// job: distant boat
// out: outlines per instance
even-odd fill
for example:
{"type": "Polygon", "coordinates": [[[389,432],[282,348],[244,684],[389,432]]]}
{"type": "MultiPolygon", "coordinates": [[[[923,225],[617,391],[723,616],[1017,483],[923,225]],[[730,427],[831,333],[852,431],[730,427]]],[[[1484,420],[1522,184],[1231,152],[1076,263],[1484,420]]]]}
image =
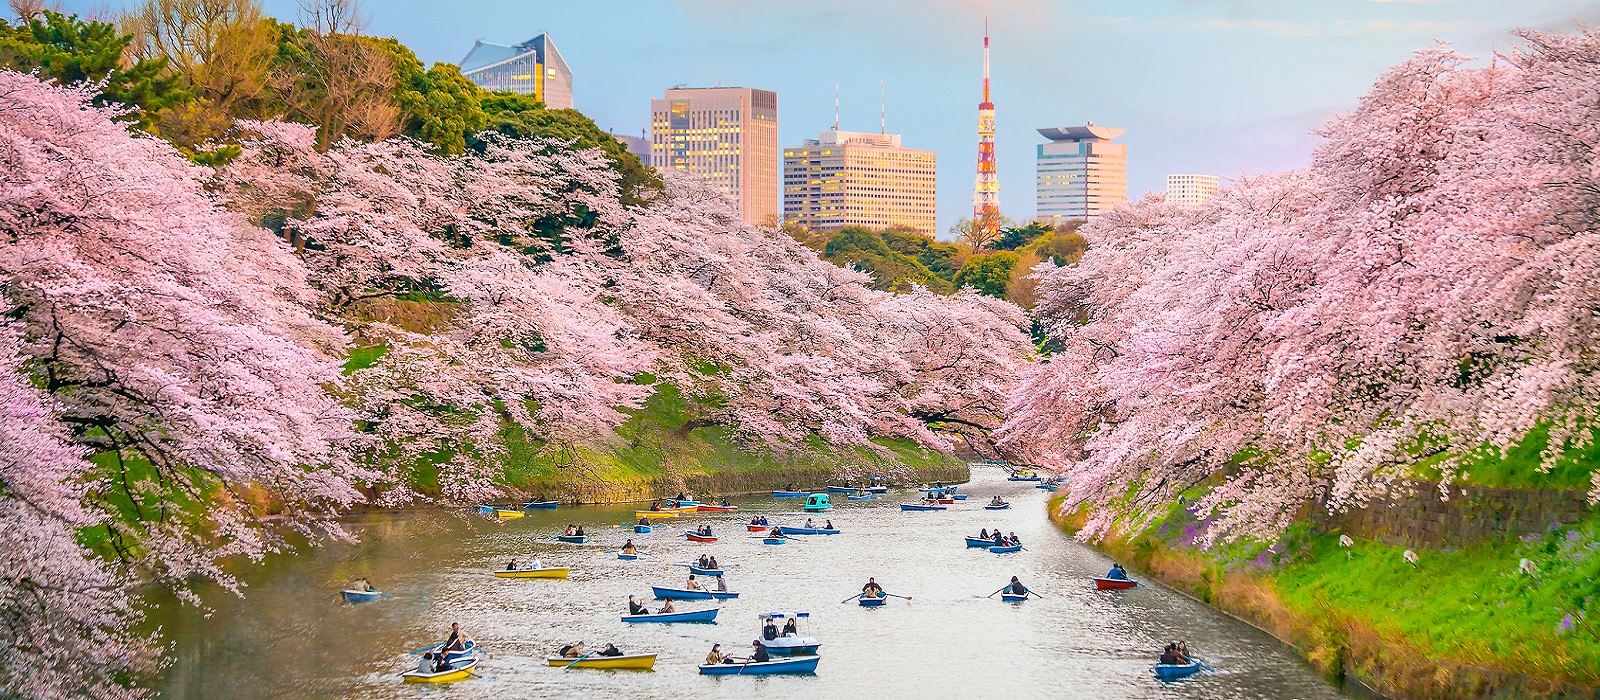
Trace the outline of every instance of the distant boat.
{"type": "Polygon", "coordinates": [[[943,511],[948,509],[945,506],[939,505],[932,505],[908,503],[904,503],[900,505],[901,511],[943,511]]]}
{"type": "Polygon", "coordinates": [[[346,603],[357,604],[372,602],[381,599],[385,594],[380,591],[370,591],[354,589],[347,589],[340,592],[346,603]]]}
{"type": "Polygon", "coordinates": [[[583,544],[587,542],[587,535],[556,535],[555,540],[562,542],[576,544],[583,544]]]}
{"type": "Polygon", "coordinates": [[[752,532],[764,532],[769,530],[771,526],[763,525],[747,524],[747,531],[752,532]]]}
{"type": "Polygon", "coordinates": [[[991,503],[984,506],[985,510],[1000,510],[1009,509],[1012,505],[1008,502],[1002,502],[998,504],[991,503]]]}
{"type": "Polygon", "coordinates": [[[779,525],[779,529],[782,535],[833,535],[840,534],[840,530],[836,529],[809,527],[796,527],[779,525]]]}
{"type": "Polygon", "coordinates": [[[965,538],[967,548],[986,548],[993,547],[995,544],[992,539],[967,536],[965,538]]]}
{"type": "Polygon", "coordinates": [[[493,572],[496,577],[507,578],[532,578],[555,579],[567,579],[571,568],[565,567],[550,567],[546,568],[517,570],[497,570],[493,572]]]}
{"type": "Polygon", "coordinates": [[[871,494],[864,495],[850,495],[846,497],[848,501],[868,501],[876,499],[876,496],[871,494]]]}
{"type": "Polygon", "coordinates": [[[691,573],[704,576],[717,576],[726,574],[723,568],[703,568],[693,564],[687,566],[691,573]]]}
{"type": "Polygon", "coordinates": [[[738,597],[739,593],[731,591],[723,592],[704,590],[692,590],[659,586],[652,586],[653,595],[658,599],[682,600],[733,599],[738,597]]]}
{"type": "Polygon", "coordinates": [[[889,491],[889,487],[885,486],[871,486],[865,489],[867,492],[875,494],[884,494],[889,491]]]}
{"type": "Polygon", "coordinates": [[[859,490],[857,488],[846,486],[828,486],[824,489],[830,493],[839,493],[852,494],[859,490]]]}
{"type": "Polygon", "coordinates": [[[1153,669],[1156,676],[1162,680],[1175,680],[1192,675],[1201,670],[1200,662],[1192,662],[1187,664],[1154,664],[1153,669]]]}
{"type": "Polygon", "coordinates": [[[710,535],[703,535],[693,532],[685,532],[684,535],[690,541],[706,543],[716,542],[718,538],[710,535]]]}
{"type": "Polygon", "coordinates": [[[1092,578],[1097,590],[1124,590],[1133,588],[1139,585],[1137,581],[1129,579],[1118,579],[1098,578],[1092,578]]]}
{"type": "Polygon", "coordinates": [[[998,554],[1019,552],[1023,547],[1019,544],[1017,545],[990,546],[989,551],[998,554]]]}
{"type": "Polygon", "coordinates": [[[822,512],[831,509],[832,505],[830,497],[825,493],[813,493],[808,496],[806,502],[803,507],[803,510],[809,512],[822,512]]]}
{"type": "Polygon", "coordinates": [[[549,509],[553,510],[558,508],[558,502],[555,500],[546,500],[544,501],[533,501],[523,504],[523,509],[549,509]]]}
{"type": "Polygon", "coordinates": [[[802,491],[790,491],[778,490],[772,492],[773,498],[804,498],[810,495],[810,492],[802,491]]]}
{"type": "Polygon", "coordinates": [[[547,657],[547,664],[551,666],[602,669],[652,670],[657,654],[644,654],[613,656],[603,656],[595,654],[587,657],[570,658],[558,656],[547,657]]]}
{"type": "Polygon", "coordinates": [[[704,610],[664,613],[632,615],[624,615],[620,617],[623,622],[634,623],[650,622],[665,623],[695,622],[714,622],[720,608],[710,608],[704,610]]]}
{"type": "Polygon", "coordinates": [[[730,663],[710,665],[702,664],[698,666],[700,675],[759,675],[782,674],[809,674],[814,673],[820,661],[820,657],[812,655],[771,660],[766,662],[730,663]]]}

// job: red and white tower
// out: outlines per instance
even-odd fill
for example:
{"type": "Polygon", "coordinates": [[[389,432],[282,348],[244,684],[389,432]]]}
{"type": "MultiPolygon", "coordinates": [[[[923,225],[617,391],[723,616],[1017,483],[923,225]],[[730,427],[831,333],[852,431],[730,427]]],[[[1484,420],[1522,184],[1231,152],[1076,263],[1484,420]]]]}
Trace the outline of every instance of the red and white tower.
{"type": "Polygon", "coordinates": [[[989,54],[989,39],[986,19],[985,24],[983,70],[983,95],[979,107],[977,172],[974,191],[972,225],[975,231],[984,230],[988,235],[979,236],[979,240],[989,240],[998,235],[1001,223],[999,192],[995,151],[995,119],[994,106],[990,99],[989,54]]]}

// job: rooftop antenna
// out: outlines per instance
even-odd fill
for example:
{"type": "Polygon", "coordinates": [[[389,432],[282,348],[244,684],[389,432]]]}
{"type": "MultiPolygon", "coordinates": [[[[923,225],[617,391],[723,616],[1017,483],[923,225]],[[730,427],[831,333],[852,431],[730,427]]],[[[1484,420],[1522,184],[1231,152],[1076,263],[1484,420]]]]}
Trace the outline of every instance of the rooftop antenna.
{"type": "Polygon", "coordinates": [[[886,134],[886,90],[884,81],[880,79],[880,134],[886,134]]]}
{"type": "Polygon", "coordinates": [[[839,83],[836,76],[835,85],[835,119],[833,125],[833,130],[837,132],[840,126],[839,121],[839,83]]]}

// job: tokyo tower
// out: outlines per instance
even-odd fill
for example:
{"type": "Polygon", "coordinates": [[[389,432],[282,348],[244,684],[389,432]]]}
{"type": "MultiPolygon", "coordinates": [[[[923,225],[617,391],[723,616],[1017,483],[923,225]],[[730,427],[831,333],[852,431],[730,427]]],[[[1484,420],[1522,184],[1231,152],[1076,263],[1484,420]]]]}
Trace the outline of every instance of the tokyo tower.
{"type": "Polygon", "coordinates": [[[981,241],[992,240],[998,235],[1001,223],[995,147],[995,119],[994,106],[990,99],[989,56],[989,40],[986,18],[985,23],[983,68],[983,96],[979,105],[977,174],[974,189],[972,226],[974,230],[974,239],[981,241]]]}

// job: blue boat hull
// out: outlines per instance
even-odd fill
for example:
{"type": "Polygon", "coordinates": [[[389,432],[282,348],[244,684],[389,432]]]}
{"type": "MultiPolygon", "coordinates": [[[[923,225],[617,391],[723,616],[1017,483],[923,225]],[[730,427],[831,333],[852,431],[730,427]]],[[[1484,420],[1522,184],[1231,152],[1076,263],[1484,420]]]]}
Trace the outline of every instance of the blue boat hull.
{"type": "Polygon", "coordinates": [[[737,598],[739,594],[735,592],[719,592],[700,590],[695,591],[656,586],[652,586],[652,590],[656,599],[687,600],[730,599],[737,598]]]}
{"type": "Polygon", "coordinates": [[[873,500],[877,497],[873,495],[856,496],[858,495],[851,495],[846,497],[848,501],[868,501],[873,500]]]}
{"type": "Polygon", "coordinates": [[[660,614],[622,615],[621,621],[631,623],[644,623],[648,622],[663,623],[695,623],[714,622],[719,611],[718,607],[705,610],[660,614]]]}
{"type": "Polygon", "coordinates": [[[884,605],[888,597],[872,597],[862,596],[858,598],[858,605],[862,607],[876,607],[884,605]]]}
{"type": "Polygon", "coordinates": [[[970,548],[989,548],[994,546],[994,542],[991,540],[973,537],[966,537],[966,546],[970,548]]]}
{"type": "Polygon", "coordinates": [[[826,505],[815,505],[817,506],[809,505],[803,506],[803,510],[806,512],[823,512],[831,509],[831,503],[826,505]]]}
{"type": "Polygon", "coordinates": [[[890,489],[886,486],[872,486],[865,489],[868,493],[875,494],[886,494],[890,489]]]}
{"type": "Polygon", "coordinates": [[[812,528],[783,526],[779,526],[780,532],[785,535],[832,535],[841,533],[838,529],[812,528]]]}
{"type": "Polygon", "coordinates": [[[830,493],[841,493],[850,494],[854,493],[859,489],[851,487],[833,486],[827,486],[825,490],[830,493]]]}
{"type": "Polygon", "coordinates": [[[992,546],[988,549],[991,552],[999,554],[1017,552],[1021,550],[1021,545],[1011,545],[1007,546],[992,546]]]}
{"type": "Polygon", "coordinates": [[[691,573],[698,575],[711,576],[724,575],[725,571],[723,569],[703,568],[692,565],[688,567],[691,573]]]}
{"type": "Polygon", "coordinates": [[[772,494],[774,498],[805,498],[811,494],[808,492],[786,491],[773,491],[772,494]]]}
{"type": "Polygon", "coordinates": [[[785,544],[786,540],[782,538],[773,538],[769,537],[763,539],[763,544],[770,545],[780,545],[785,544]]]}
{"type": "Polygon", "coordinates": [[[1027,600],[1028,596],[1027,594],[1022,594],[1002,593],[1001,598],[1003,602],[1021,603],[1027,600]]]}
{"type": "Polygon", "coordinates": [[[616,556],[619,560],[630,561],[638,559],[638,554],[630,554],[620,553],[616,556]]]}
{"type": "Polygon", "coordinates": [[[635,525],[633,530],[637,533],[646,534],[652,532],[652,526],[644,525],[635,525]]]}
{"type": "Polygon", "coordinates": [[[1162,680],[1174,680],[1189,676],[1198,672],[1201,668],[1198,663],[1192,663],[1188,664],[1156,664],[1153,668],[1155,675],[1162,680]]]}
{"type": "Polygon", "coordinates": [[[699,665],[699,673],[703,675],[759,675],[782,674],[807,674],[814,673],[820,661],[819,656],[805,656],[757,663],[739,664],[699,665]]]}
{"type": "Polygon", "coordinates": [[[1005,503],[1001,505],[994,505],[992,504],[983,506],[987,510],[1002,510],[1009,509],[1011,504],[1009,503],[1005,503]]]}
{"type": "Polygon", "coordinates": [[[587,543],[587,535],[576,535],[572,536],[564,535],[559,535],[555,538],[561,542],[579,544],[587,543]]]}
{"type": "Polygon", "coordinates": [[[558,502],[553,500],[549,501],[539,501],[526,503],[521,506],[525,509],[549,509],[553,510],[558,508],[558,502]]]}
{"type": "Polygon", "coordinates": [[[951,494],[951,496],[954,500],[963,501],[968,498],[968,494],[951,494]]]}
{"type": "Polygon", "coordinates": [[[383,593],[377,591],[367,592],[344,590],[341,593],[346,603],[357,604],[372,602],[381,599],[383,593]]]}
{"type": "Polygon", "coordinates": [[[947,508],[943,506],[929,506],[906,504],[901,504],[900,508],[903,511],[943,511],[947,508]]]}

